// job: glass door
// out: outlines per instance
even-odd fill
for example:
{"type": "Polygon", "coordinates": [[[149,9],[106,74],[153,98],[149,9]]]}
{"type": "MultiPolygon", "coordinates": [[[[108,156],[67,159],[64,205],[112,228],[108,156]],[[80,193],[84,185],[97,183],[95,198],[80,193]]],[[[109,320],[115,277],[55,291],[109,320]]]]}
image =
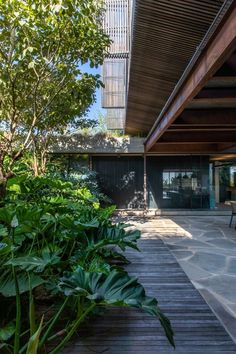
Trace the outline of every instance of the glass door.
{"type": "Polygon", "coordinates": [[[195,170],[191,169],[185,170],[181,169],[169,170],[163,170],[162,177],[162,189],[163,207],[168,208],[182,208],[187,209],[208,207],[207,202],[209,197],[208,190],[202,187],[201,175],[200,170],[195,170]]]}

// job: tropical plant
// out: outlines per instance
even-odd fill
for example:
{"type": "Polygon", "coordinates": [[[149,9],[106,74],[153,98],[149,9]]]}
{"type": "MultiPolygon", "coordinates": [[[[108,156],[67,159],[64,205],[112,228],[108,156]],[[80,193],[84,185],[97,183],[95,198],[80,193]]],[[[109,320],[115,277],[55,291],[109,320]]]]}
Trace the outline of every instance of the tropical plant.
{"type": "Polygon", "coordinates": [[[120,266],[127,261],[122,252],[128,247],[138,250],[137,243],[141,232],[128,228],[123,224],[114,224],[110,219],[115,207],[101,208],[98,199],[86,188],[78,189],[78,185],[68,181],[43,177],[32,178],[22,175],[8,181],[5,206],[0,209],[0,298],[1,314],[0,343],[2,351],[17,354],[26,353],[31,354],[44,349],[50,344],[50,354],[57,354],[78,329],[82,322],[94,313],[96,308],[113,306],[136,307],[158,318],[171,344],[174,345],[173,334],[169,320],[162,314],[155,299],[148,297],[136,278],[130,277],[120,266]],[[45,298],[47,306],[45,311],[45,298]]]}
{"type": "Polygon", "coordinates": [[[120,306],[140,308],[151,315],[158,317],[171,344],[174,345],[173,338],[173,332],[171,328],[169,320],[163,315],[158,306],[156,299],[146,296],[144,288],[138,283],[137,279],[133,277],[129,277],[127,273],[115,270],[113,270],[107,275],[95,272],[86,272],[79,267],[73,273],[66,273],[59,284],[59,287],[66,296],[74,296],[80,302],[82,297],[89,301],[88,302],[85,313],[79,313],[66,337],[64,339],[57,347],[53,353],[62,348],[65,342],[69,340],[74,333],[81,322],[96,306],[120,306]]]}

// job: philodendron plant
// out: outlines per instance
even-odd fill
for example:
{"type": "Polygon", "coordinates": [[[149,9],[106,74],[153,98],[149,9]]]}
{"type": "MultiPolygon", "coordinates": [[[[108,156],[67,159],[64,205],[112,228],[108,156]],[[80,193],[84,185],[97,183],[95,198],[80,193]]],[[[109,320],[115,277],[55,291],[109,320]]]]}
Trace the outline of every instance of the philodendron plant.
{"type": "Polygon", "coordinates": [[[95,307],[103,306],[110,306],[133,307],[141,309],[149,314],[158,318],[165,331],[167,338],[174,347],[173,334],[169,319],[161,312],[156,299],[147,296],[143,287],[135,277],[130,277],[126,272],[122,271],[113,270],[107,275],[101,273],[91,272],[87,272],[79,267],[75,271],[67,273],[62,277],[59,286],[60,289],[66,297],[73,296],[76,301],[80,302],[85,300],[84,305],[86,309],[83,313],[78,313],[73,325],[64,339],[52,353],[55,353],[64,346],[64,342],[68,341],[74,333],[81,322],[95,307]]]}
{"type": "Polygon", "coordinates": [[[19,183],[11,181],[4,207],[0,209],[0,313],[1,324],[0,333],[0,353],[35,354],[50,348],[48,353],[53,354],[58,353],[78,330],[82,322],[95,312],[95,308],[117,306],[138,308],[157,318],[163,327],[170,343],[174,346],[173,333],[170,322],[160,310],[156,299],[146,296],[144,289],[137,279],[129,276],[121,267],[122,263],[128,263],[123,253],[119,253],[119,248],[123,251],[128,247],[138,250],[137,241],[140,237],[140,231],[127,229],[125,224],[115,224],[111,222],[110,216],[114,208],[103,209],[88,190],[75,188],[72,183],[54,180],[53,183],[44,178],[38,179],[30,181],[21,178],[19,183]],[[41,190],[41,194],[34,197],[33,190],[41,190]]]}

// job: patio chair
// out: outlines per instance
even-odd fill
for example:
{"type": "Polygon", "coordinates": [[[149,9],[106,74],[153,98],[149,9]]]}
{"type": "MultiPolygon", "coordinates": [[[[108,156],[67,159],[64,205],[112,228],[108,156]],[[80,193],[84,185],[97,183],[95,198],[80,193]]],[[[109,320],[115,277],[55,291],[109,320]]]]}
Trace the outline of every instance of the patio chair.
{"type": "MultiPolygon", "coordinates": [[[[229,227],[231,227],[233,218],[236,214],[236,202],[231,201],[230,204],[232,209],[232,213],[229,225],[229,227]]],[[[236,230],[236,226],[235,224],[235,228],[236,230]]]]}

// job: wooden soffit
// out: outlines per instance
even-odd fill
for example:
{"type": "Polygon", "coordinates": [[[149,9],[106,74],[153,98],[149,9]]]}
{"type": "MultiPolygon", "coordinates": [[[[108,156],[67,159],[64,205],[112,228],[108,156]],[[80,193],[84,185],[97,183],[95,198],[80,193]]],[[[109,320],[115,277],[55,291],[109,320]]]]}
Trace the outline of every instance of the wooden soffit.
{"type": "Polygon", "coordinates": [[[222,6],[224,0],[190,0],[186,1],[180,0],[136,0],[136,4],[134,12],[133,34],[127,107],[126,122],[126,132],[130,134],[147,134],[151,128],[185,69],[197,48],[222,6]]]}
{"type": "Polygon", "coordinates": [[[236,123],[235,119],[236,115],[236,1],[232,1],[230,6],[222,18],[209,42],[207,42],[196,61],[195,61],[187,74],[182,77],[153,126],[145,142],[146,151],[154,151],[167,149],[169,151],[173,149],[172,144],[175,144],[175,148],[180,151],[189,150],[189,153],[198,149],[210,152],[222,152],[236,145],[236,123]]]}

